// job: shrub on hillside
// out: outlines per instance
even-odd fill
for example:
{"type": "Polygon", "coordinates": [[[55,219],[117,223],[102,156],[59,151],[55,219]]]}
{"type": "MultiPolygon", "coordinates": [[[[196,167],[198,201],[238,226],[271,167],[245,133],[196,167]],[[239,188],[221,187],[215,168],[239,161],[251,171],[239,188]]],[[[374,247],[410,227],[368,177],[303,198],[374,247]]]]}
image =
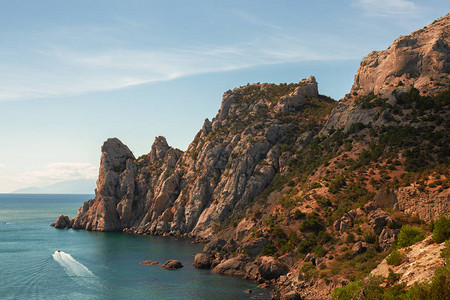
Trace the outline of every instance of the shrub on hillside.
{"type": "Polygon", "coordinates": [[[383,278],[373,276],[369,276],[368,278],[361,280],[352,282],[349,284],[340,288],[335,289],[332,294],[332,299],[384,299],[381,297],[383,294],[383,288],[379,286],[383,282],[383,278]],[[363,298],[360,297],[363,296],[363,298]]]}
{"type": "Polygon", "coordinates": [[[435,222],[433,226],[433,233],[432,237],[435,242],[440,243],[441,243],[450,238],[450,217],[443,215],[437,220],[435,222]]]}
{"type": "Polygon", "coordinates": [[[403,260],[403,256],[399,251],[395,250],[386,258],[386,261],[388,265],[392,265],[397,266],[401,264],[403,260]]]}
{"type": "Polygon", "coordinates": [[[262,250],[261,255],[266,256],[273,256],[276,252],[276,248],[274,244],[272,243],[268,243],[262,250]]]}
{"type": "Polygon", "coordinates": [[[424,239],[425,238],[425,234],[422,229],[418,228],[418,227],[406,225],[402,227],[398,236],[398,238],[397,243],[398,247],[405,247],[410,246],[424,239]]]}
{"type": "Polygon", "coordinates": [[[305,219],[302,223],[300,227],[300,230],[303,231],[312,231],[317,233],[318,232],[324,229],[324,226],[318,215],[315,213],[310,213],[312,214],[308,214],[305,219]]]}
{"type": "Polygon", "coordinates": [[[317,272],[314,265],[310,262],[306,262],[302,264],[301,270],[306,278],[310,278],[314,276],[317,272]]]}
{"type": "Polygon", "coordinates": [[[389,285],[393,285],[394,284],[400,279],[401,275],[401,273],[396,273],[391,269],[389,269],[389,274],[387,278],[387,282],[389,285]]]}
{"type": "Polygon", "coordinates": [[[295,210],[293,214],[292,213],[292,218],[296,220],[302,219],[306,217],[306,214],[299,210],[295,210]]]}

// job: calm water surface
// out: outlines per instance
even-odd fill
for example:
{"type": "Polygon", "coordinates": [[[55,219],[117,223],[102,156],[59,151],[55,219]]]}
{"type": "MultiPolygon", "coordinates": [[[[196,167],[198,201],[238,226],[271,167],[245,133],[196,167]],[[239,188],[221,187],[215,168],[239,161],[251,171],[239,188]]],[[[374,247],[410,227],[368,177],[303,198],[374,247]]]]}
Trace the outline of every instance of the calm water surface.
{"type": "Polygon", "coordinates": [[[193,299],[247,299],[256,295],[261,299],[268,299],[258,294],[265,291],[258,288],[255,283],[232,277],[216,275],[207,270],[199,270],[191,266],[195,254],[201,251],[203,245],[194,245],[175,238],[140,236],[117,233],[88,232],[83,230],[61,230],[49,226],[60,213],[73,217],[83,202],[90,199],[93,195],[46,195],[0,194],[0,299],[193,299]],[[140,265],[139,261],[150,260],[164,262],[169,259],[179,259],[185,267],[176,271],[163,270],[157,266],[140,265]],[[247,289],[251,289],[255,292],[249,295],[243,292],[247,289]]]}

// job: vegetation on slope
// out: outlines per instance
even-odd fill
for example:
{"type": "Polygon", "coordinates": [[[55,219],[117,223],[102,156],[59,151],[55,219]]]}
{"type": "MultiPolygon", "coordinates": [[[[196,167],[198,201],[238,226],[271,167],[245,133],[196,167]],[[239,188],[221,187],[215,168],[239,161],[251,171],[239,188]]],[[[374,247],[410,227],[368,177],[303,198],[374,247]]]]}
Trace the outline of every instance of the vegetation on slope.
{"type": "MultiPolygon", "coordinates": [[[[419,190],[441,192],[448,189],[449,149],[450,142],[448,134],[450,123],[444,120],[442,113],[448,110],[450,94],[448,90],[434,97],[420,96],[412,87],[409,93],[398,96],[397,104],[392,108],[377,102],[375,98],[368,97],[370,102],[381,111],[390,108],[391,112],[384,126],[365,125],[356,122],[348,131],[333,130],[327,135],[314,137],[307,145],[298,147],[288,141],[281,150],[292,153],[285,169],[278,173],[263,193],[256,198],[247,212],[258,225],[250,232],[250,240],[266,236],[269,241],[260,254],[278,257],[294,252],[299,258],[314,257],[315,264],[303,262],[301,269],[306,278],[320,278],[326,282],[336,279],[361,280],[384,258],[396,248],[395,242],[389,249],[381,247],[378,235],[366,214],[353,219],[350,225],[341,232],[333,225],[350,212],[365,209],[372,201],[378,190],[403,187],[415,184],[419,190]],[[357,254],[352,247],[359,242],[364,243],[366,250],[357,254]]],[[[415,216],[411,216],[391,208],[387,210],[392,219],[385,227],[399,233],[398,246],[410,245],[421,239],[430,232],[429,225],[415,216]]],[[[329,111],[323,102],[309,111],[309,119],[320,116],[329,111]]],[[[350,291],[355,286],[368,285],[368,289],[377,286],[377,280],[359,281],[349,286],[350,291]]],[[[285,122],[297,123],[302,116],[286,114],[285,122]]],[[[234,227],[242,220],[242,215],[234,220],[234,227]]],[[[397,276],[392,274],[392,280],[397,276]]]]}

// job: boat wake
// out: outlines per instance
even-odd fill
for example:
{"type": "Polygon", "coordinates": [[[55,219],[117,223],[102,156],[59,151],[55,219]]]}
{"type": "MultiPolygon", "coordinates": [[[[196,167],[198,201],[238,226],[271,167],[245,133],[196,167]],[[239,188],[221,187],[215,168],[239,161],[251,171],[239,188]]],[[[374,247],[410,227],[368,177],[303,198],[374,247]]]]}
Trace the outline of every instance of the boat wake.
{"type": "Polygon", "coordinates": [[[69,277],[77,277],[94,278],[95,276],[88,268],[73,258],[70,254],[60,251],[54,251],[56,252],[52,255],[55,261],[59,263],[65,270],[65,271],[69,277]]]}

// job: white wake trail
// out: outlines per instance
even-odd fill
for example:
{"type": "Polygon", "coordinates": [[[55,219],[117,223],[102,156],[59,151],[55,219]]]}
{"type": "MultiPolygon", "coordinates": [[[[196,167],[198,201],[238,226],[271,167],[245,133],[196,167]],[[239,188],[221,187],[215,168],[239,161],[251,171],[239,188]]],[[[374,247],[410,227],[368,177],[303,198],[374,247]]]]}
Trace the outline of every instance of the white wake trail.
{"type": "Polygon", "coordinates": [[[61,251],[55,251],[52,256],[54,257],[52,258],[62,266],[69,277],[95,278],[95,275],[85,266],[73,258],[71,255],[61,251]]]}

